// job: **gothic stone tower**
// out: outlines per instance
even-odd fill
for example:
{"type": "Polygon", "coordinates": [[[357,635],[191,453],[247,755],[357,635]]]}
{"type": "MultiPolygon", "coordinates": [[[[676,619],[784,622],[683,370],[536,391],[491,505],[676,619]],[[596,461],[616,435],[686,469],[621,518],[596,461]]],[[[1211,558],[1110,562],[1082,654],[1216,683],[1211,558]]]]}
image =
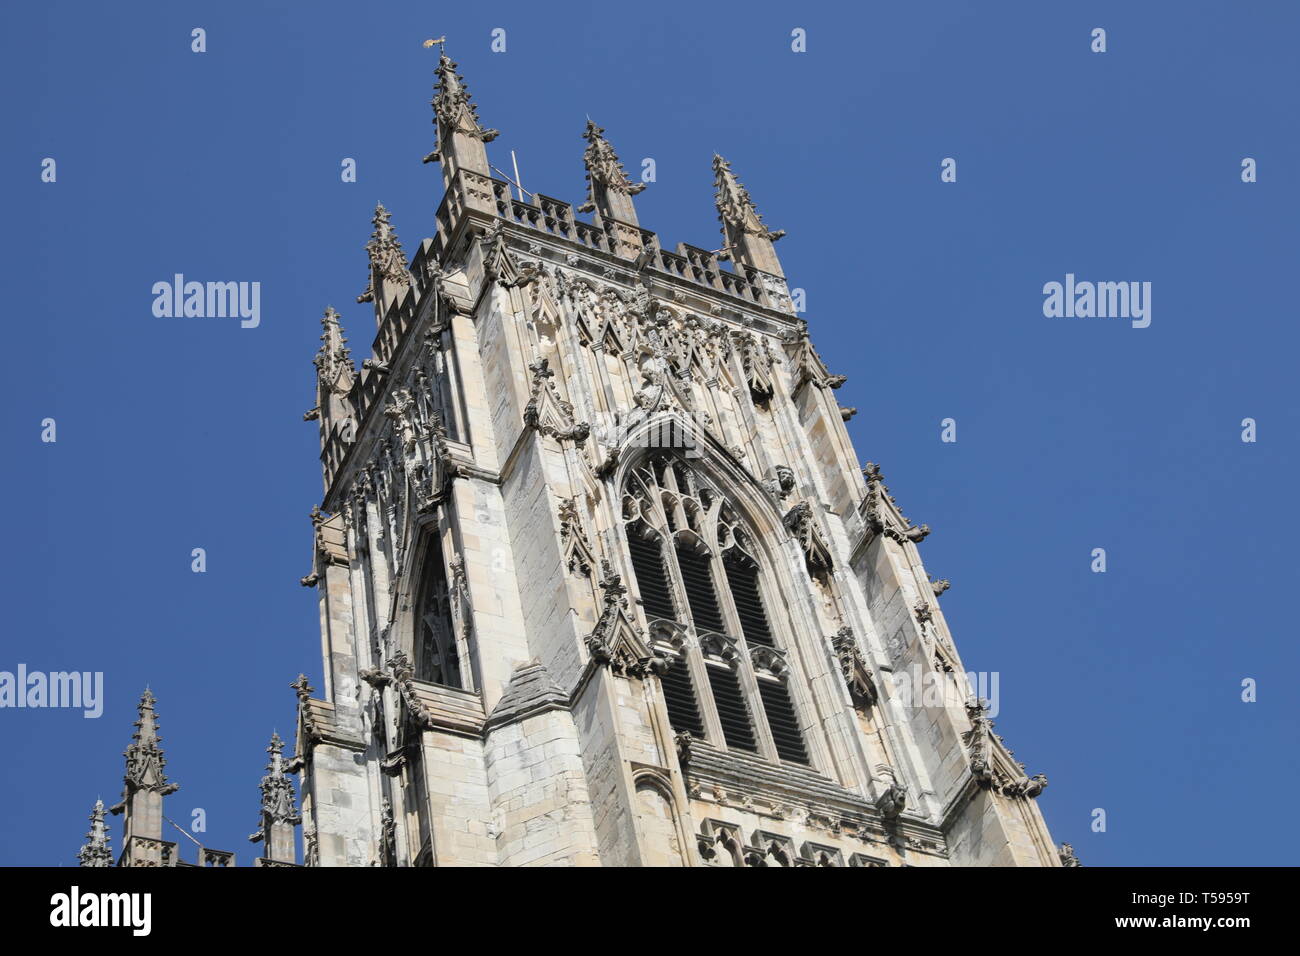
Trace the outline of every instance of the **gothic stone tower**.
{"type": "Polygon", "coordinates": [[[300,678],[295,768],[301,767],[306,864],[326,866],[523,865],[1061,865],[1034,799],[1046,783],[1014,761],[972,693],[937,599],[947,583],[929,581],[917,547],[928,532],[902,515],[875,465],[859,466],[835,392],[846,380],[828,371],[794,309],[770,231],[725,159],[713,159],[723,248],[666,247],[637,221],[632,182],[600,127],[586,126],[587,223],[567,203],[536,193],[525,201],[492,174],[484,147],[497,133],[482,126],[456,63],[441,55],[433,103],[444,190],[433,238],[422,240],[409,264],[382,205],[376,210],[365,293],[377,326],[371,357],[356,371],[337,312],[327,310],[315,368],[325,499],[314,511],[314,567],[303,583],[319,590],[325,683],[320,697],[300,678]],[[920,675],[947,692],[924,697],[900,691],[902,674],[920,675]]]}

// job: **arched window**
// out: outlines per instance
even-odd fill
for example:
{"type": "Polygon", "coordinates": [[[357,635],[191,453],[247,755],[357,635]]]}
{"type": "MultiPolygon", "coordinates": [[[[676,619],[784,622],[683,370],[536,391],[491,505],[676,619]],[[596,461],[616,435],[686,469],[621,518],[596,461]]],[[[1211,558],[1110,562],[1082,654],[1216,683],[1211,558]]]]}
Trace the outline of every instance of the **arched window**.
{"type": "Polygon", "coordinates": [[[419,583],[416,593],[414,631],[414,666],[416,679],[455,688],[463,688],[459,656],[451,612],[450,597],[441,545],[436,535],[430,535],[425,548],[419,572],[419,583]]]}
{"type": "Polygon", "coordinates": [[[661,678],[669,719],[674,729],[729,749],[806,765],[810,760],[789,685],[790,669],[766,602],[764,576],[750,535],[727,499],[696,469],[680,456],[660,453],[631,471],[624,486],[623,511],[634,581],[634,593],[642,605],[657,650],[669,656],[667,672],[661,678]]]}

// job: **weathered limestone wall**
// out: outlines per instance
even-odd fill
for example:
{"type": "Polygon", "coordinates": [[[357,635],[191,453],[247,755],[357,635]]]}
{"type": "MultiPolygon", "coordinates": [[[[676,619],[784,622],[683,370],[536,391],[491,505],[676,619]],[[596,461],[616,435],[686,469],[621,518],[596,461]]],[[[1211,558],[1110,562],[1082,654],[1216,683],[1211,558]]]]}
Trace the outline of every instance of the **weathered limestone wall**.
{"type": "Polygon", "coordinates": [[[310,794],[310,803],[304,798],[304,810],[313,812],[319,866],[370,866],[375,859],[373,835],[377,832],[378,808],[373,804],[371,788],[364,761],[356,750],[321,742],[313,748],[310,794]]]}
{"type": "Polygon", "coordinates": [[[433,850],[435,865],[446,866],[496,865],[497,861],[497,846],[491,831],[492,813],[483,742],[475,738],[438,731],[425,731],[421,743],[429,815],[432,825],[433,850]]]}
{"type": "Polygon", "coordinates": [[[597,865],[595,828],[576,729],[570,712],[558,709],[490,729],[485,747],[486,774],[497,834],[496,841],[497,861],[504,866],[537,865],[597,865]]]}

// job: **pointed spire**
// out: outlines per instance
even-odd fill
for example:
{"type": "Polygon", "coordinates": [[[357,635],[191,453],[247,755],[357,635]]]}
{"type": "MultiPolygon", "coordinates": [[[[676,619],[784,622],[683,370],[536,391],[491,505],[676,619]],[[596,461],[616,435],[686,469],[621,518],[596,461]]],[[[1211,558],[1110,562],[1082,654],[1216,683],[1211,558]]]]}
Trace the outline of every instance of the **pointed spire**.
{"type": "Polygon", "coordinates": [[[410,276],[405,255],[400,242],[391,224],[391,215],[381,202],[377,204],[372,221],[374,229],[366,247],[370,265],[370,280],[364,292],[357,299],[357,303],[374,302],[378,320],[382,322],[385,311],[390,301],[410,287],[410,276]]]}
{"type": "Polygon", "coordinates": [[[730,165],[722,156],[715,154],[713,161],[716,194],[715,201],[724,238],[724,254],[719,256],[785,278],[772,244],[786,234],[784,230],[772,231],[767,228],[748,192],[732,171],[730,165]]]}
{"type": "Polygon", "coordinates": [[[104,818],[105,809],[102,800],[97,799],[90,816],[91,828],[87,835],[87,842],[77,854],[81,867],[109,867],[113,865],[113,858],[108,836],[108,828],[104,818]]]}
{"type": "Polygon", "coordinates": [[[264,842],[265,858],[273,861],[295,863],[295,845],[292,827],[302,822],[302,818],[295,805],[295,794],[292,780],[286,775],[283,754],[284,742],[275,731],[266,750],[270,759],[260,785],[261,803],[259,830],[249,837],[251,842],[264,842]]]}
{"type": "Polygon", "coordinates": [[[424,158],[424,162],[438,162],[442,164],[445,183],[449,184],[460,169],[467,169],[485,176],[491,175],[484,144],[492,141],[499,135],[497,130],[483,128],[479,121],[477,110],[455,62],[440,51],[439,65],[435,71],[437,78],[432,105],[438,130],[438,147],[424,158]]]}
{"type": "Polygon", "coordinates": [[[639,224],[631,197],[645,190],[645,183],[632,183],[612,146],[603,135],[605,131],[588,118],[583,138],[589,143],[584,153],[588,193],[587,200],[577,211],[582,212],[596,211],[600,218],[617,220],[635,225],[639,224]]]}

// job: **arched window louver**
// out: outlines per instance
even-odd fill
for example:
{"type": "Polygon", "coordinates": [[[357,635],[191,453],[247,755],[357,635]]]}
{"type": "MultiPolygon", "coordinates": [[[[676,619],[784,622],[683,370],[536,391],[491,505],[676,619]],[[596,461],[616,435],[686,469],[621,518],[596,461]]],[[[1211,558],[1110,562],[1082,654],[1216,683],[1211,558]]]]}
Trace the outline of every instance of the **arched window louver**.
{"type": "Polygon", "coordinates": [[[765,602],[763,576],[753,544],[730,504],[690,463],[678,456],[665,454],[653,456],[629,474],[624,491],[623,508],[636,594],[649,622],[665,622],[652,627],[653,638],[671,660],[661,681],[672,728],[731,749],[807,765],[810,761],[789,681],[791,671],[765,602]]]}
{"type": "Polygon", "coordinates": [[[736,669],[730,665],[708,664],[707,669],[710,686],[726,746],[754,753],[758,752],[758,747],[736,669]]]}
{"type": "Polygon", "coordinates": [[[676,618],[669,581],[663,563],[662,547],[658,535],[629,533],[629,550],[647,620],[664,619],[672,620],[676,618]]]}
{"type": "Polygon", "coordinates": [[[666,672],[662,675],[661,680],[670,722],[675,730],[700,738],[705,737],[703,724],[689,671],[689,664],[685,656],[677,655],[672,659],[666,672]]]}
{"type": "MultiPolygon", "coordinates": [[[[746,642],[754,647],[775,648],[775,642],[759,589],[757,566],[748,556],[736,549],[726,552],[723,563],[732,597],[746,642]]],[[[777,673],[771,667],[772,657],[759,657],[769,665],[758,677],[758,688],[775,747],[782,760],[808,764],[808,758],[802,733],[783,673],[777,673]]]]}

